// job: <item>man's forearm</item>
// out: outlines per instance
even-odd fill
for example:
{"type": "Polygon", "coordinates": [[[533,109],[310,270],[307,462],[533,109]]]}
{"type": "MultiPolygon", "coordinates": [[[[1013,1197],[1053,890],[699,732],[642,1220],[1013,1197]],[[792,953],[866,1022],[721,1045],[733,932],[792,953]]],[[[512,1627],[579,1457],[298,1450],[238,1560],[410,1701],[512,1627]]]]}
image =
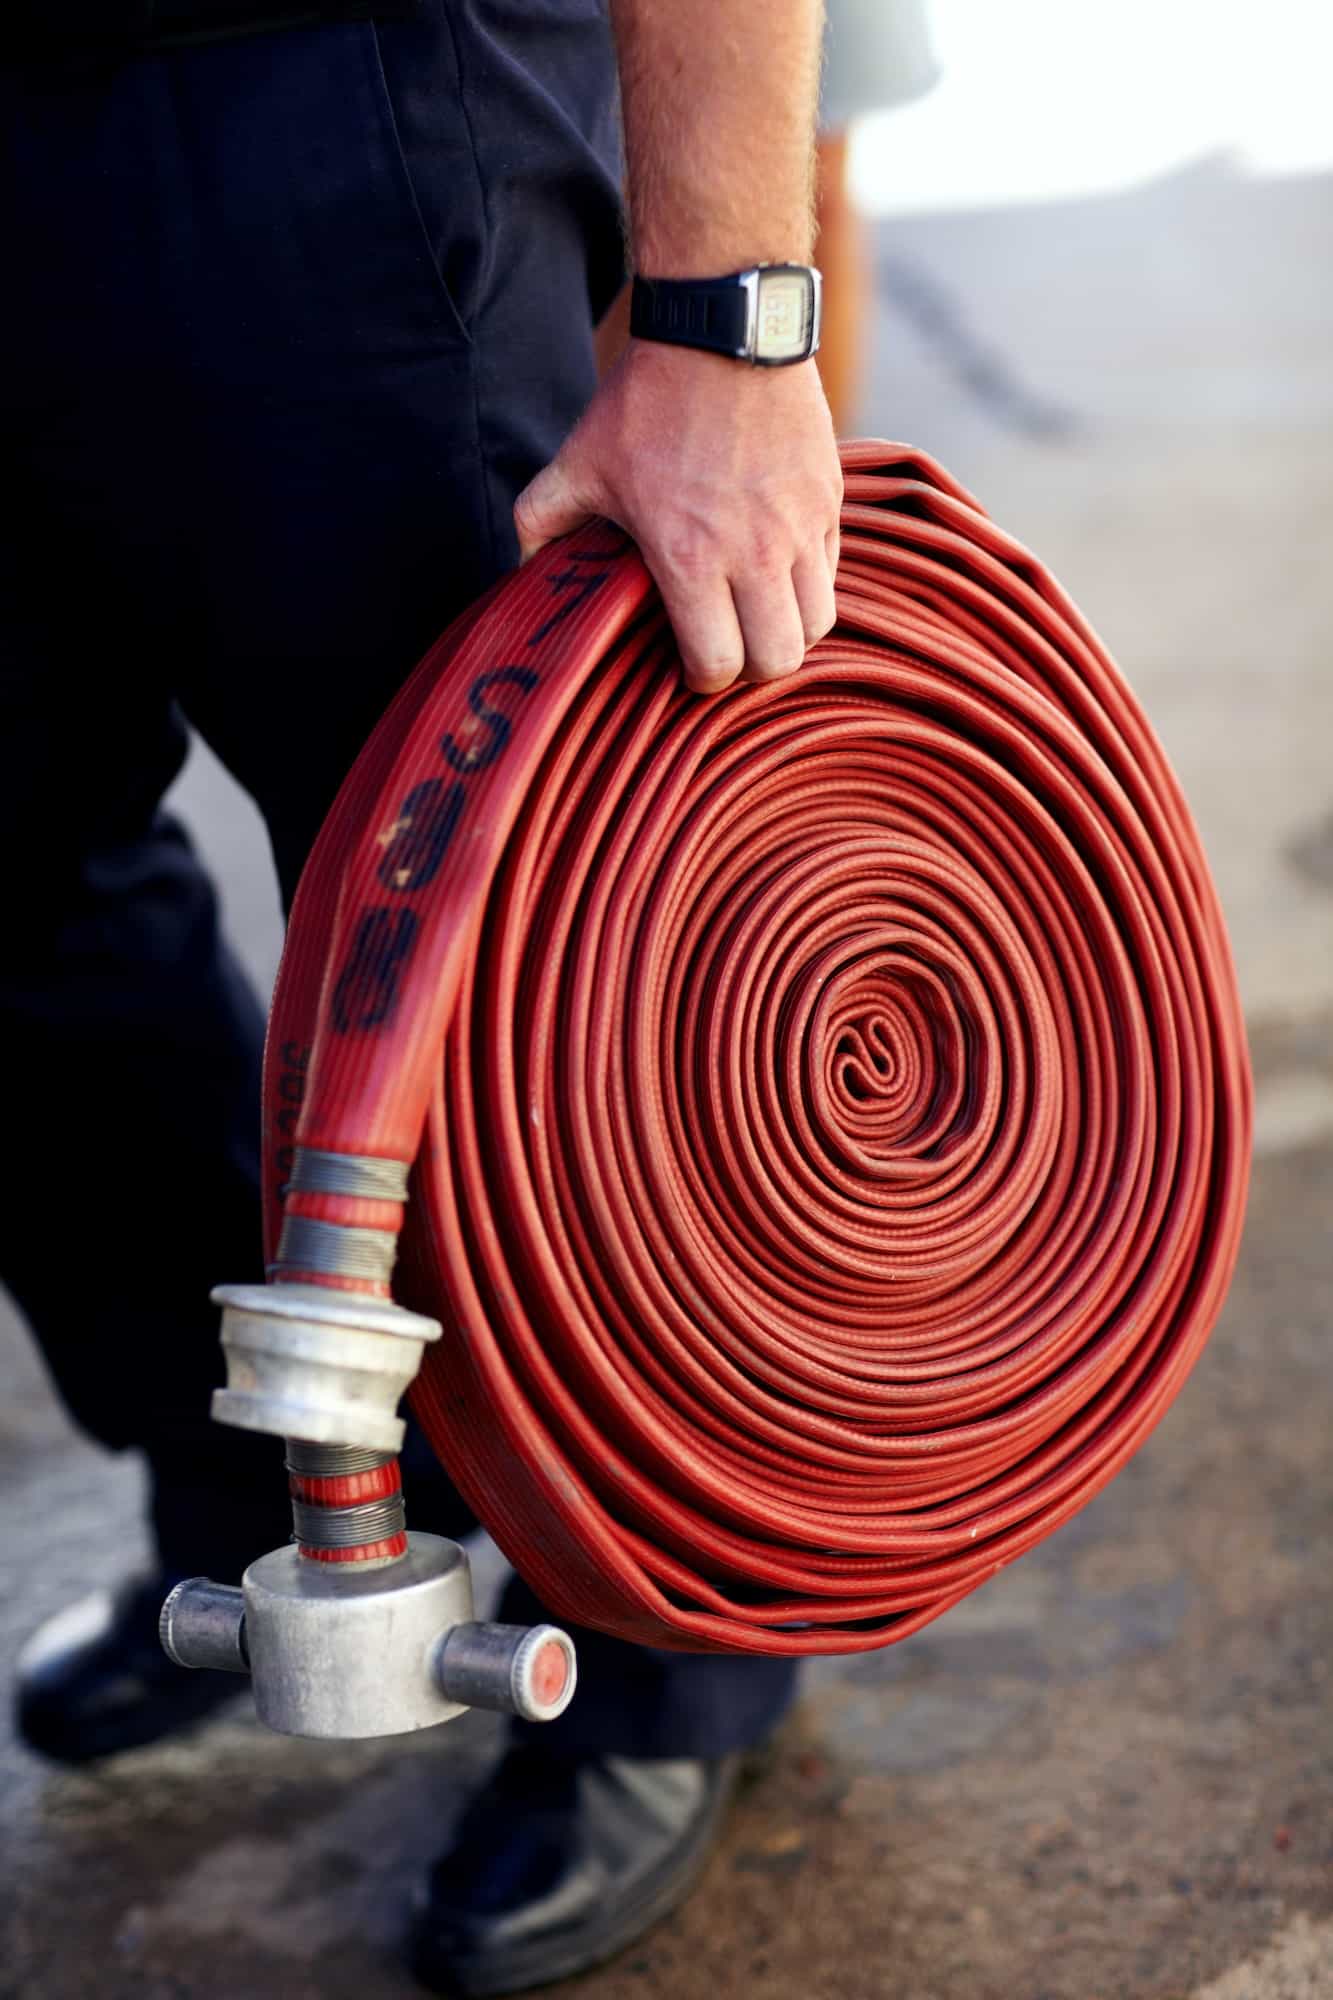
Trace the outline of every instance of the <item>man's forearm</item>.
{"type": "MultiPolygon", "coordinates": [[[[834,623],[842,475],[829,412],[812,359],[787,367],[752,367],[726,355],[633,338],[555,459],[520,493],[513,512],[521,554],[529,554],[593,516],[609,517],[634,537],[661,594],[678,646],[688,688],[717,694],[740,676],[759,683],[788,675],[834,623]]],[[[648,278],[721,277],[763,262],[809,262],[812,251],[811,182],[823,0],[610,0],[623,88],[634,261],[648,278]]]]}
{"type": "Polygon", "coordinates": [[[651,276],[711,276],[766,261],[809,261],[812,253],[813,146],[824,0],[610,0],[622,82],[633,256],[636,268],[651,276]]]}

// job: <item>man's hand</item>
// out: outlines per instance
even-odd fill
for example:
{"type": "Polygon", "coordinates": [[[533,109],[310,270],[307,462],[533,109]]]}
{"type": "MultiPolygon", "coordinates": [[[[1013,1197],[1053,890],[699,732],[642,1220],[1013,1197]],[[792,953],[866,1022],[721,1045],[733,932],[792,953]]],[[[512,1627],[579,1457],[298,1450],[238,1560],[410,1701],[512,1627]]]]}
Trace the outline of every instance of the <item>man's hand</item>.
{"type": "Polygon", "coordinates": [[[519,496],[514,513],[523,558],[594,515],[612,519],[635,539],[660,590],[677,639],[688,687],[699,693],[716,693],[738,678],[765,682],[797,670],[807,649],[833,625],[842,476],[829,412],[813,361],[778,369],[759,368],[692,350],[633,340],[558,455],[519,496]]]}

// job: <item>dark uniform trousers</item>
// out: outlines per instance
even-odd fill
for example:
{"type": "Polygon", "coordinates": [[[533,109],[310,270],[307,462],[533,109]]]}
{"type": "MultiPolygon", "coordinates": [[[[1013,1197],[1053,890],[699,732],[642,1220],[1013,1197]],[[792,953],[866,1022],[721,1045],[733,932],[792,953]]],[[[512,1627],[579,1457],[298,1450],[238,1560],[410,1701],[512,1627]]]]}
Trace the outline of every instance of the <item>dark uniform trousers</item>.
{"type": "MultiPolygon", "coordinates": [[[[206,1410],[221,1365],[210,1285],[259,1276],[257,1116],[262,1014],[218,929],[214,895],[184,833],[159,807],[184,755],[188,716],[261,806],[286,897],[343,772],[397,684],[448,620],[515,560],[511,502],[574,424],[594,385],[591,320],[621,277],[614,72],[601,0],[425,0],[417,19],[256,33],[89,63],[12,60],[0,67],[3,410],[8,526],[0,541],[4,878],[0,978],[7,1122],[3,1271],[77,1423],[107,1446],[147,1452],[157,1541],[169,1571],[228,1576],[288,1534],[280,1445],[210,1425],[206,1410]]],[[[577,1751],[714,1755],[766,1734],[791,1696],[788,1663],[656,1653],[580,1633],[581,1696],[542,1740],[577,1751]]],[[[470,1523],[418,1438],[407,1452],[412,1520],[449,1534],[470,1523]]],[[[527,1620],[540,1608],[514,1579],[500,1615],[527,1620]]]]}

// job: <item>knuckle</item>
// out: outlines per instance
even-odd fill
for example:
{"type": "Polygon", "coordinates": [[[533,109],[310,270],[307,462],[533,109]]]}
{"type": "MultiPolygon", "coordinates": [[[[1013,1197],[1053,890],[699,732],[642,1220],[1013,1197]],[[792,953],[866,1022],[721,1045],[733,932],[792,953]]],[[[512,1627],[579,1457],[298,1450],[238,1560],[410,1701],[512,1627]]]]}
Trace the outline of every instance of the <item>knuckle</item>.
{"type": "Polygon", "coordinates": [[[802,468],[801,477],[792,484],[792,497],[802,514],[808,517],[814,511],[837,514],[844,496],[844,478],[840,462],[835,455],[825,456],[821,454],[818,460],[810,462],[802,468]]]}
{"type": "Polygon", "coordinates": [[[789,574],[792,566],[793,555],[789,538],[772,524],[766,523],[752,529],[744,558],[745,566],[751,574],[763,582],[772,583],[789,574]]]}
{"type": "Polygon", "coordinates": [[[668,574],[686,584],[696,584],[711,578],[720,566],[717,544],[709,534],[695,523],[667,528],[657,541],[656,552],[659,562],[668,574]]]}

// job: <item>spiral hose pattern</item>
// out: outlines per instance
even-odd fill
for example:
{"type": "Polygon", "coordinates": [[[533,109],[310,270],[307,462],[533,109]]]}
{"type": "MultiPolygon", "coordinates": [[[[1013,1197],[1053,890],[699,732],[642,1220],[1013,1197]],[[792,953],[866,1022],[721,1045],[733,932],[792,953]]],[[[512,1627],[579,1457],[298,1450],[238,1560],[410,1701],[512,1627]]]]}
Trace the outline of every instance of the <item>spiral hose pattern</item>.
{"type": "MultiPolygon", "coordinates": [[[[341,794],[302,883],[275,1003],[266,1089],[270,1245],[277,1242],[288,1145],[415,1161],[396,1293],[446,1324],[413,1393],[429,1438],[487,1528],[556,1614],[643,1641],[696,1649],[797,1653],[872,1649],[914,1631],[1058,1526],[1113,1476],[1171,1403],[1215,1321],[1237,1253],[1249,1160],[1250,1089],[1239,1001],[1216,893],[1175,776],[1125,681],[1060,589],[936,465],[900,446],[847,446],[837,625],[794,680],[702,701],[681,690],[661,608],[635,551],[602,523],[542,553],[445,636],[392,707],[341,794]]],[[[289,1191],[286,1214],[395,1233],[405,1211],[392,1203],[289,1191]]]]}

